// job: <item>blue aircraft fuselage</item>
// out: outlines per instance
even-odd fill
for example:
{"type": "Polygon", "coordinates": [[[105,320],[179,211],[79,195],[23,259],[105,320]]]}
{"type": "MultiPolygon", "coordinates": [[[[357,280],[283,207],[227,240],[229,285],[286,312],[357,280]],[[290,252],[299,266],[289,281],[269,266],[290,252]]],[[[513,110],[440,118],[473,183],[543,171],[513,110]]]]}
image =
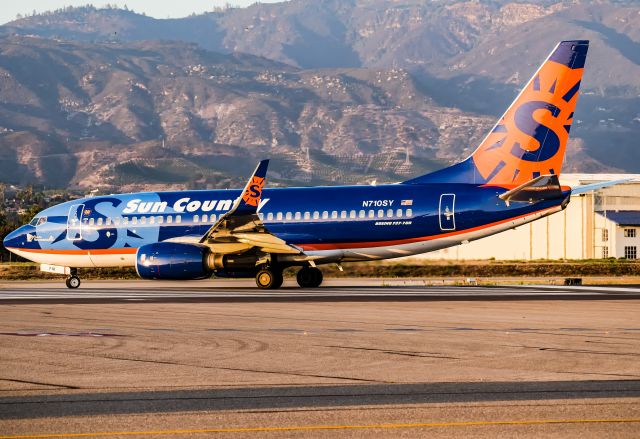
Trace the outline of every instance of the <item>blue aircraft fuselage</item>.
{"type": "MultiPolygon", "coordinates": [[[[498,196],[506,190],[498,187],[464,184],[395,184],[375,186],[352,186],[264,189],[258,213],[270,233],[310,254],[326,254],[330,261],[366,260],[405,256],[458,244],[496,233],[560,210],[570,191],[563,192],[563,198],[532,203],[512,203],[509,207],[498,196]]],[[[167,241],[197,242],[220,216],[228,211],[241,190],[202,190],[194,191],[136,193],[93,197],[67,202],[42,211],[33,221],[6,237],[4,246],[36,262],[52,263],[52,259],[64,259],[67,266],[85,267],[134,265],[136,249],[146,244],[167,241]]]]}

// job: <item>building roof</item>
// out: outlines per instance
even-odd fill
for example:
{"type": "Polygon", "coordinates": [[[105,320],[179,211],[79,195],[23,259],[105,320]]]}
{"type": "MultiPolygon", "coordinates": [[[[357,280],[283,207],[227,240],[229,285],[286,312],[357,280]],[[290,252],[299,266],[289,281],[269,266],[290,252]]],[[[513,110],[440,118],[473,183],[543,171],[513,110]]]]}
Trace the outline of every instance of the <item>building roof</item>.
{"type": "Polygon", "coordinates": [[[631,210],[624,211],[603,211],[597,212],[601,215],[605,216],[611,221],[616,223],[620,226],[640,226],[640,211],[629,211],[631,210]]]}

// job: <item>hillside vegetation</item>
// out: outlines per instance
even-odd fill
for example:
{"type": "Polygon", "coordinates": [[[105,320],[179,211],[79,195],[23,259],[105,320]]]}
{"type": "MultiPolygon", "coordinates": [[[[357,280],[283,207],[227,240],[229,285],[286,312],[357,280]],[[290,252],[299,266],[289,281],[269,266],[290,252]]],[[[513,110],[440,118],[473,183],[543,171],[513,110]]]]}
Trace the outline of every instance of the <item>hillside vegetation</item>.
{"type": "Polygon", "coordinates": [[[465,157],[474,147],[559,39],[588,39],[592,41],[564,171],[591,172],[623,171],[640,173],[640,152],[635,141],[640,134],[640,4],[635,1],[592,1],[434,0],[295,0],[288,2],[223,9],[180,19],[159,20],[127,10],[91,7],[70,8],[22,18],[0,27],[0,173],[4,182],[88,188],[224,187],[238,183],[258,158],[273,157],[275,184],[345,183],[401,180],[465,157]]]}

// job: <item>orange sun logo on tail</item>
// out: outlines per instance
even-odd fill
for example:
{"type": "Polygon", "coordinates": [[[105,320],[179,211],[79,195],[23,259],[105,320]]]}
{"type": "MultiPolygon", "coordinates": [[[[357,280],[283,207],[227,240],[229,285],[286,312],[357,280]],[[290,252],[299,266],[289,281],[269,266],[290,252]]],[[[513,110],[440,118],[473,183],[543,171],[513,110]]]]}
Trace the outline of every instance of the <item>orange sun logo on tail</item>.
{"type": "Polygon", "coordinates": [[[574,69],[549,59],[543,65],[473,155],[473,160],[480,175],[490,184],[506,186],[519,185],[540,175],[560,173],[578,96],[578,91],[584,68],[574,69]]]}
{"type": "Polygon", "coordinates": [[[248,185],[242,197],[243,201],[248,205],[252,206],[257,207],[259,203],[265,181],[264,177],[253,176],[252,180],[248,185]]]}

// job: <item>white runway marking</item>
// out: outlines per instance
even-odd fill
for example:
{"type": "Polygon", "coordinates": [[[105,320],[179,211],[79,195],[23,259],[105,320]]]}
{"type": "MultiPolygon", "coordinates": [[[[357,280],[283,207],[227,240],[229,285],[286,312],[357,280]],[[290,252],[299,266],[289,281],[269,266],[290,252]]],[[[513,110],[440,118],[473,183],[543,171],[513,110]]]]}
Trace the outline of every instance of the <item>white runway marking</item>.
{"type": "Polygon", "coordinates": [[[581,291],[594,291],[611,292],[615,292],[640,293],[640,288],[627,287],[611,286],[571,286],[571,287],[555,285],[540,285],[536,286],[531,286],[534,287],[544,289],[557,289],[581,291]]]}
{"type": "Polygon", "coordinates": [[[103,284],[98,288],[85,287],[78,290],[69,290],[62,288],[40,288],[36,285],[31,288],[0,289],[0,300],[36,300],[40,299],[53,300],[132,300],[203,299],[314,299],[361,299],[366,298],[397,299],[426,298],[468,298],[525,297],[538,296],[542,297],[571,296],[577,297],[614,295],[617,297],[640,293],[640,288],[608,287],[531,285],[512,287],[419,287],[413,286],[381,287],[377,286],[367,287],[329,287],[316,289],[286,288],[276,291],[266,291],[253,288],[206,287],[176,288],[161,287],[157,289],[148,288],[148,284],[143,288],[117,288],[118,282],[113,282],[114,288],[109,288],[103,284]]]}

